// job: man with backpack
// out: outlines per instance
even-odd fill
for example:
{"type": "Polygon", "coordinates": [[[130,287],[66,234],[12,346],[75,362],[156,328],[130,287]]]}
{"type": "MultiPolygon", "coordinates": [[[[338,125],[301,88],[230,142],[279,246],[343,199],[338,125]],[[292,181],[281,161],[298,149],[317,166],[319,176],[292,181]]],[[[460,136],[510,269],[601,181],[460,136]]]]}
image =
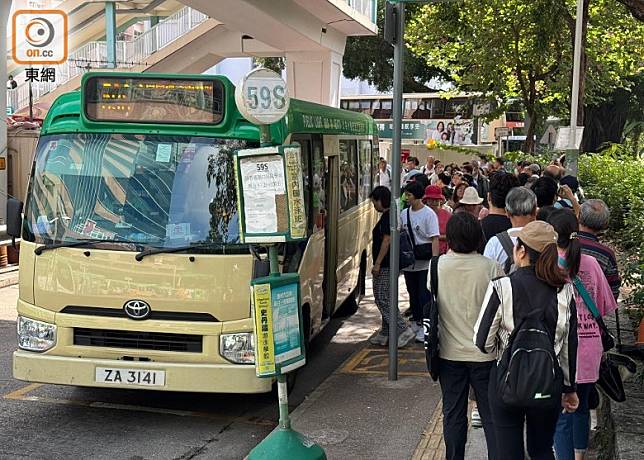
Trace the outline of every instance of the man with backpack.
{"type": "Polygon", "coordinates": [[[509,230],[500,233],[491,238],[485,246],[484,255],[487,257],[497,261],[503,268],[507,275],[512,271],[513,259],[513,249],[516,243],[516,233],[520,231],[524,226],[536,219],[537,209],[537,199],[535,193],[524,187],[516,187],[511,189],[506,198],[505,205],[505,209],[512,226],[509,230]]]}
{"type": "Polygon", "coordinates": [[[532,460],[554,460],[553,441],[557,422],[562,411],[574,412],[579,404],[576,392],[577,334],[577,317],[574,290],[565,272],[560,269],[558,262],[557,234],[551,225],[542,221],[534,221],[524,226],[516,235],[516,245],[513,252],[517,269],[511,275],[491,280],[474,331],[474,343],[483,353],[496,353],[497,361],[490,374],[490,405],[498,449],[498,460],[524,460],[524,431],[527,439],[527,451],[532,460]]]}

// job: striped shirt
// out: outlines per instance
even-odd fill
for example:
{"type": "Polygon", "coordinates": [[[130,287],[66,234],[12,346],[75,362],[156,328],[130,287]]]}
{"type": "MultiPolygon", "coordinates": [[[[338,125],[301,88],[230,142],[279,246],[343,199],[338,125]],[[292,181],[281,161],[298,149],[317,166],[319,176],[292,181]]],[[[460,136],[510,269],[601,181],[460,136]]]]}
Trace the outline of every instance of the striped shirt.
{"type": "Polygon", "coordinates": [[[579,231],[578,236],[582,253],[594,257],[598,262],[611,288],[614,297],[617,301],[619,294],[621,284],[621,280],[615,255],[612,249],[601,243],[597,237],[593,234],[579,231]]]}
{"type": "Polygon", "coordinates": [[[484,353],[495,353],[499,361],[508,345],[510,335],[521,321],[532,312],[532,306],[545,307],[544,323],[551,337],[554,337],[554,347],[564,378],[564,392],[575,391],[577,351],[577,317],[573,286],[569,282],[559,291],[536,278],[534,267],[518,268],[512,275],[492,280],[487,290],[479,317],[475,325],[474,343],[484,353]]]}

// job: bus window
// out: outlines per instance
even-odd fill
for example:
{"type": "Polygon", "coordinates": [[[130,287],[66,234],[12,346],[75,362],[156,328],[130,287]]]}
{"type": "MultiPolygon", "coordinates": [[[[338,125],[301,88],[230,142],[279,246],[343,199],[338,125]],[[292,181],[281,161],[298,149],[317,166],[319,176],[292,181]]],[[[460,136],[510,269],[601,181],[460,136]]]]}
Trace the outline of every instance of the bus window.
{"type": "Polygon", "coordinates": [[[371,113],[371,100],[360,100],[359,103],[360,107],[359,111],[365,114],[370,115],[371,113]]]}
{"type": "Polygon", "coordinates": [[[310,234],[313,228],[313,217],[311,199],[311,176],[310,172],[311,140],[307,138],[304,139],[294,136],[292,140],[295,143],[301,145],[301,159],[302,175],[304,190],[304,198],[305,210],[307,217],[307,225],[308,233],[310,234]]]}
{"type": "Polygon", "coordinates": [[[463,118],[471,118],[471,110],[467,110],[469,105],[467,99],[463,98],[458,98],[447,101],[445,107],[445,114],[446,118],[453,118],[457,115],[459,115],[463,118]]]}
{"type": "Polygon", "coordinates": [[[413,114],[415,113],[418,108],[418,100],[416,99],[405,99],[404,104],[403,118],[407,119],[412,118],[413,118],[413,114]]]}
{"type": "Polygon", "coordinates": [[[414,112],[411,117],[413,119],[429,119],[431,116],[431,99],[421,99],[416,110],[414,112]]]}
{"type": "Polygon", "coordinates": [[[435,119],[438,118],[444,118],[445,116],[445,101],[442,99],[432,99],[431,102],[432,103],[431,108],[431,118],[435,119]]]}
{"type": "Polygon", "coordinates": [[[392,116],[392,99],[382,100],[375,101],[373,106],[374,110],[372,115],[374,119],[390,119],[392,116]]]}
{"type": "Polygon", "coordinates": [[[360,111],[360,101],[356,100],[350,100],[348,106],[348,110],[358,112],[360,111]]]}
{"type": "Polygon", "coordinates": [[[339,144],[340,150],[340,184],[341,188],[340,197],[340,211],[344,212],[357,205],[358,166],[357,157],[357,149],[355,140],[340,140],[339,144]]]}
{"type": "Polygon", "coordinates": [[[360,177],[359,200],[361,202],[368,200],[371,189],[371,179],[373,175],[371,163],[371,140],[362,140],[358,142],[360,147],[359,153],[360,159],[360,177]]]}
{"type": "Polygon", "coordinates": [[[327,164],[323,154],[322,145],[319,139],[314,139],[313,143],[312,160],[312,174],[311,178],[312,186],[312,210],[314,227],[314,231],[322,230],[325,226],[326,212],[326,188],[327,164]]]}
{"type": "Polygon", "coordinates": [[[349,101],[347,100],[341,100],[341,105],[340,107],[345,110],[348,110],[349,105],[349,101]]]}

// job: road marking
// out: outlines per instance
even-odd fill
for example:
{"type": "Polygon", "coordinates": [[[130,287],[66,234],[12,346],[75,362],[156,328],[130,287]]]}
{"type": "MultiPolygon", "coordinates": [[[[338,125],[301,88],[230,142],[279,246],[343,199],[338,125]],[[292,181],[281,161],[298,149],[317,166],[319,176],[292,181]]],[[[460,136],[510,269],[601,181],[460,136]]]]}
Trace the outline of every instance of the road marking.
{"type": "MultiPolygon", "coordinates": [[[[340,368],[339,372],[347,374],[388,374],[388,352],[381,348],[372,348],[368,347],[359,351],[340,368]]],[[[401,349],[399,352],[399,370],[398,375],[405,376],[427,376],[425,354],[424,350],[420,349],[401,349]]]]}
{"type": "Polygon", "coordinates": [[[3,399],[19,400],[25,397],[29,393],[44,385],[37,383],[33,383],[28,385],[27,385],[7,394],[3,396],[3,399]]]}
{"type": "Polygon", "coordinates": [[[413,455],[411,460],[439,460],[444,458],[445,446],[443,436],[443,427],[442,400],[440,400],[437,405],[427,426],[424,431],[413,455]]]}
{"type": "Polygon", "coordinates": [[[29,395],[29,393],[45,385],[36,383],[27,385],[13,392],[4,395],[3,399],[63,405],[101,409],[109,409],[149,413],[180,416],[183,417],[193,417],[204,418],[225,423],[242,423],[257,426],[262,426],[274,428],[278,424],[274,421],[263,419],[253,416],[230,416],[222,414],[193,411],[178,410],[125,404],[111,403],[99,401],[88,401],[45,397],[29,395]]]}

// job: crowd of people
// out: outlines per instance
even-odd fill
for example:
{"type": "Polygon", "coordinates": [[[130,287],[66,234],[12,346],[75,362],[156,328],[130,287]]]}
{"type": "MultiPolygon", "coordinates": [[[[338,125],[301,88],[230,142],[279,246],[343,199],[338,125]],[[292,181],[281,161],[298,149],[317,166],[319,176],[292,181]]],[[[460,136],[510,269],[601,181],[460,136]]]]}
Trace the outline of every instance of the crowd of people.
{"type": "MultiPolygon", "coordinates": [[[[445,165],[430,155],[423,167],[415,157],[407,158],[402,174],[399,225],[402,237],[411,239],[415,262],[401,267],[409,296],[409,310],[397,316],[398,348],[414,341],[428,343],[423,325],[423,307],[433,301],[437,307],[439,380],[443,402],[443,431],[447,459],[464,459],[470,400],[476,401],[471,417],[473,426],[483,426],[489,459],[523,459],[526,451],[530,459],[536,459],[583,460],[590,432],[590,413],[603,352],[601,318],[615,311],[621,282],[614,252],[599,239],[608,226],[610,211],[601,199],[584,200],[577,178],[565,174],[563,161],[554,161],[545,168],[529,162],[520,162],[509,171],[503,158],[445,165]],[[552,391],[534,392],[539,384],[552,391]]],[[[375,301],[382,315],[382,329],[369,340],[375,345],[386,346],[389,338],[389,286],[390,210],[392,206],[391,171],[385,160],[381,158],[376,186],[370,197],[381,218],[373,230],[373,284],[375,301]]]]}

